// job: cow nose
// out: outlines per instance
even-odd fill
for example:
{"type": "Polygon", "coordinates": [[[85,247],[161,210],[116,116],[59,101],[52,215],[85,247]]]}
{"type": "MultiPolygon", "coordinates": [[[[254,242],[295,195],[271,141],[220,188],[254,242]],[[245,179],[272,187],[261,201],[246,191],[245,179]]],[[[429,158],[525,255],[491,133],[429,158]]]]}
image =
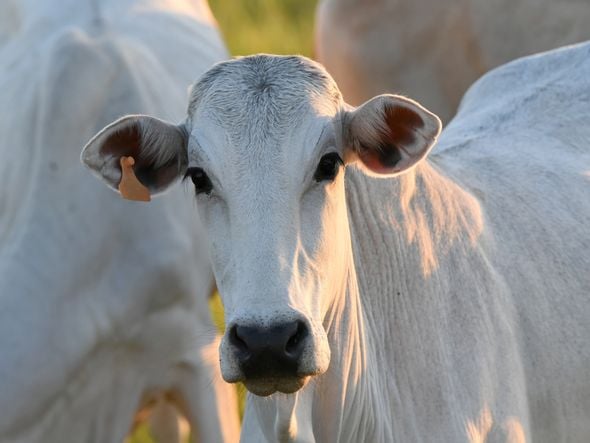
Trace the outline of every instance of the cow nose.
{"type": "Polygon", "coordinates": [[[229,339],[236,353],[240,367],[247,378],[296,376],[298,364],[309,333],[306,324],[300,320],[272,325],[266,328],[254,326],[234,325],[230,330],[229,339]]]}

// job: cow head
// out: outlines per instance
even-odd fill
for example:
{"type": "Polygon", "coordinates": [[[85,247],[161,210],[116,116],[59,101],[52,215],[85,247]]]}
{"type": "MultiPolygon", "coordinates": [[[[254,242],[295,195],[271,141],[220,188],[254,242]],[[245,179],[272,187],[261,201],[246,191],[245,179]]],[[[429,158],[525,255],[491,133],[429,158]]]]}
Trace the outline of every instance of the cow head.
{"type": "Polygon", "coordinates": [[[304,58],[259,55],[216,64],[192,89],[187,120],[178,127],[146,116],[128,116],[108,126],[86,146],[81,159],[115,190],[121,178],[119,157],[134,155],[136,176],[153,193],[161,192],[182,176],[194,184],[199,214],[208,231],[211,260],[225,310],[227,329],[221,345],[221,365],[224,378],[230,382],[243,381],[251,392],[265,396],[277,391],[291,393],[301,388],[310,377],[323,373],[330,363],[330,348],[325,327],[327,314],[343,295],[351,262],[351,244],[345,195],[345,168],[354,163],[371,175],[390,176],[404,172],[423,159],[433,145],[440,130],[440,119],[410,99],[392,95],[381,95],[354,109],[344,104],[336,84],[320,65],[304,58]]]}

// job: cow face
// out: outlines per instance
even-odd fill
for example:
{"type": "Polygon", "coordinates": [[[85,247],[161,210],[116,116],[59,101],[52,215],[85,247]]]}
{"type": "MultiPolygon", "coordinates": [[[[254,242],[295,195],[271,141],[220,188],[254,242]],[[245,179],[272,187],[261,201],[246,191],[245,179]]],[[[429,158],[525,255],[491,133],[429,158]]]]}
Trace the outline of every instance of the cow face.
{"type": "Polygon", "coordinates": [[[221,365],[224,378],[230,382],[243,381],[252,393],[265,396],[277,391],[291,393],[301,388],[309,378],[327,370],[331,358],[325,325],[333,307],[342,302],[353,261],[345,195],[345,165],[356,163],[370,174],[389,176],[405,171],[426,155],[441,129],[438,118],[411,100],[391,95],[380,96],[353,110],[345,105],[333,80],[319,65],[300,57],[253,56],[215,65],[193,88],[186,122],[179,127],[146,117],[131,116],[113,124],[92,140],[83,152],[83,161],[115,188],[121,177],[119,157],[133,154],[137,178],[152,192],[160,192],[181,175],[193,183],[200,217],[208,232],[210,255],[226,315],[226,332],[221,345],[221,365]]]}

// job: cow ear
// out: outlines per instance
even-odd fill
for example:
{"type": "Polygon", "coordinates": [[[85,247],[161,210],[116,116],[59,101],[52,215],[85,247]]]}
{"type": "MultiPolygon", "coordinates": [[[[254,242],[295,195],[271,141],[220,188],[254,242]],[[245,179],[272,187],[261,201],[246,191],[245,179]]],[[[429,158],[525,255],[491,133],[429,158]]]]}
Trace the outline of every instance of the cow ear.
{"type": "Polygon", "coordinates": [[[123,197],[133,200],[149,200],[150,196],[164,191],[186,172],[187,164],[187,134],[183,125],[174,125],[155,118],[139,115],[130,115],[122,118],[107,126],[91,139],[82,151],[81,160],[88,168],[111,188],[121,192],[123,197]]]}
{"type": "Polygon", "coordinates": [[[441,129],[441,123],[438,117],[416,102],[404,97],[386,94],[375,97],[354,110],[346,112],[343,118],[344,140],[345,146],[352,158],[360,161],[371,174],[391,176],[405,171],[423,159],[434,145],[441,129]]]}

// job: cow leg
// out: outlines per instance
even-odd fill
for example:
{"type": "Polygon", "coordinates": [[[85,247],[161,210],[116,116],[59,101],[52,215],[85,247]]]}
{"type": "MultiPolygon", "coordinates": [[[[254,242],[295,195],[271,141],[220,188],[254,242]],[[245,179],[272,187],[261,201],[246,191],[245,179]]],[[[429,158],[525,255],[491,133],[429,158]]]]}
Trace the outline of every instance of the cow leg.
{"type": "Polygon", "coordinates": [[[164,395],[160,395],[151,412],[148,422],[151,436],[159,443],[180,443],[187,440],[181,437],[181,432],[179,426],[179,416],[178,411],[174,404],[168,401],[164,395]]]}
{"type": "Polygon", "coordinates": [[[238,442],[240,434],[240,423],[238,415],[237,398],[235,387],[225,382],[221,377],[218,354],[219,338],[215,338],[213,342],[201,348],[199,360],[189,365],[184,366],[173,399],[191,425],[192,443],[207,443],[211,442],[230,443],[238,442]]]}

